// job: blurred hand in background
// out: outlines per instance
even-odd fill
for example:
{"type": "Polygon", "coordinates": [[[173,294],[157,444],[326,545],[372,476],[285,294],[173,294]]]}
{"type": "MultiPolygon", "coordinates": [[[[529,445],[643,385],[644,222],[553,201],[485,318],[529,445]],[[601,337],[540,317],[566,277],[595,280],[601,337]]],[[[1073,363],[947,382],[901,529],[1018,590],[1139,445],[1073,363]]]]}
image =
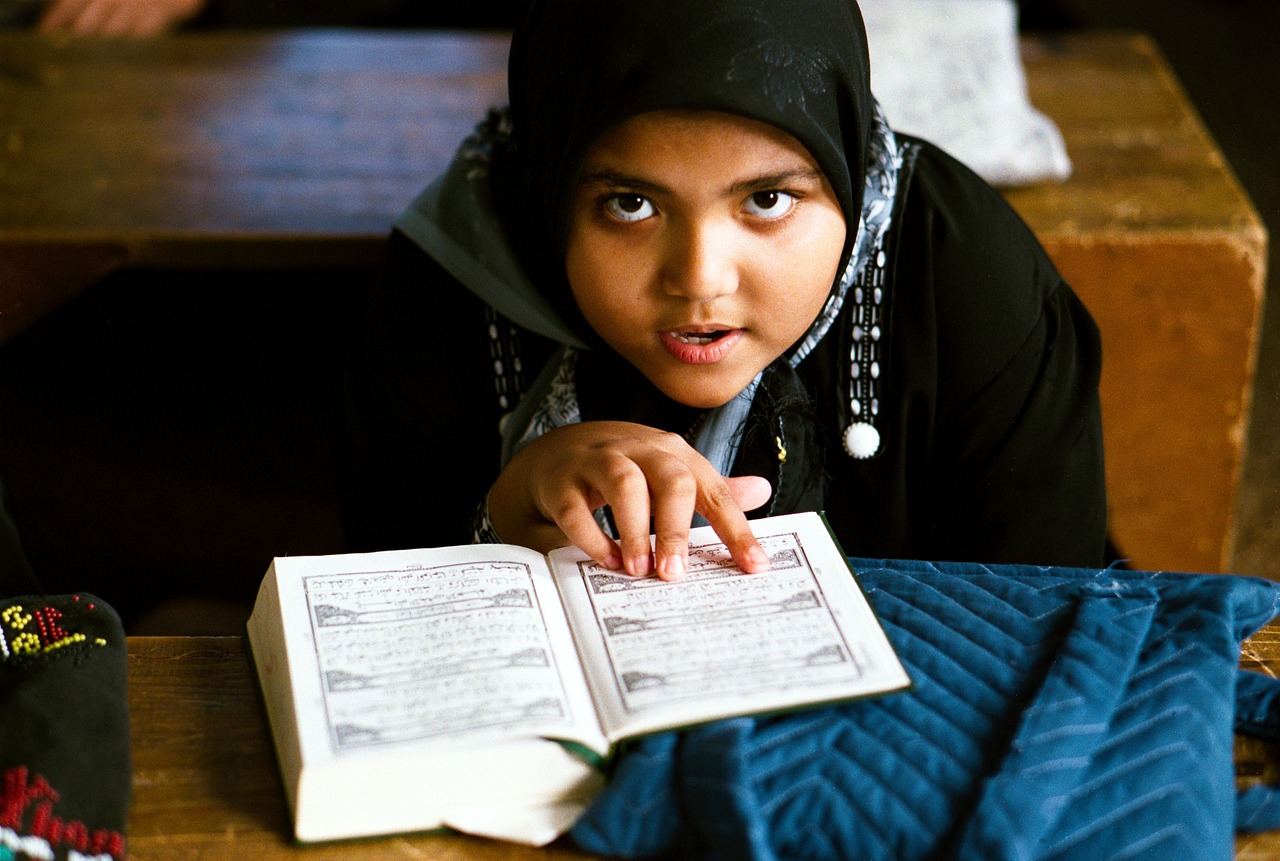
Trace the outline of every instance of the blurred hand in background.
{"type": "Polygon", "coordinates": [[[49,0],[37,23],[38,30],[47,33],[60,33],[81,36],[134,37],[154,36],[174,30],[199,14],[204,8],[206,0],[49,0]]]}

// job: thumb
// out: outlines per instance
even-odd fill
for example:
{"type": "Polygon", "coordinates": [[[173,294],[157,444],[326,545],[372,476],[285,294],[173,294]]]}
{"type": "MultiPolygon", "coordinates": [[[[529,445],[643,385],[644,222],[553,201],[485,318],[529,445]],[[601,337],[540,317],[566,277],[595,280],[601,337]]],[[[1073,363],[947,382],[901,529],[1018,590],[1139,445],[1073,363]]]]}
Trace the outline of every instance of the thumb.
{"type": "Polygon", "coordinates": [[[762,506],[768,502],[772,494],[772,488],[768,480],[760,476],[740,476],[727,478],[726,482],[736,503],[743,512],[749,512],[762,506]]]}

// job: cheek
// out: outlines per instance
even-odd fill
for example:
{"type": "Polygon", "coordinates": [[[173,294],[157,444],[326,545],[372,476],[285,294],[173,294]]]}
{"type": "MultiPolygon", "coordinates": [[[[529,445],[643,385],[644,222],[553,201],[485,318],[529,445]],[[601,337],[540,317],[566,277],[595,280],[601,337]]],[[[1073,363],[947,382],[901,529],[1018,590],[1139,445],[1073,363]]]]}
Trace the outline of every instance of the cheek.
{"type": "Polygon", "coordinates": [[[636,293],[633,270],[626,259],[606,243],[590,241],[590,237],[579,236],[578,241],[570,240],[566,257],[566,274],[573,298],[588,324],[608,342],[614,343],[620,330],[626,329],[633,318],[636,293]]]}
{"type": "Polygon", "coordinates": [[[627,318],[645,303],[646,287],[653,275],[653,256],[647,243],[624,231],[612,230],[600,226],[585,216],[571,223],[566,245],[565,270],[570,290],[579,309],[594,327],[597,317],[603,322],[619,317],[627,318]]]}
{"type": "Polygon", "coordinates": [[[820,217],[813,219],[799,235],[800,239],[772,257],[770,282],[780,287],[773,291],[771,304],[779,319],[788,320],[789,334],[799,337],[819,314],[831,292],[839,270],[845,237],[843,217],[823,212],[820,217]]]}
{"type": "Polygon", "coordinates": [[[606,265],[607,254],[601,249],[599,239],[590,232],[575,226],[570,232],[566,250],[565,269],[571,292],[580,309],[586,314],[608,295],[606,288],[610,272],[606,265]]]}
{"type": "Polygon", "coordinates": [[[810,265],[815,271],[819,270],[825,273],[828,289],[832,286],[837,274],[847,234],[845,221],[838,207],[833,202],[815,218],[815,225],[811,233],[813,241],[809,254],[810,265]]]}

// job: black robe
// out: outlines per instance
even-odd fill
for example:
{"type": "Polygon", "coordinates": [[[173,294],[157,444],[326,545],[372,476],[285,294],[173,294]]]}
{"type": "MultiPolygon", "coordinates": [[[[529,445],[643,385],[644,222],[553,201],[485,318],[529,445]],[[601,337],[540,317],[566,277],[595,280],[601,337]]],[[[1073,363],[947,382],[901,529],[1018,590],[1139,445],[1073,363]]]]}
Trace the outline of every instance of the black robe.
{"type": "MultiPolygon", "coordinates": [[[[937,148],[917,140],[918,154],[899,191],[897,209],[888,238],[879,402],[880,451],[872,458],[858,461],[843,452],[838,433],[848,423],[848,310],[797,370],[812,416],[794,443],[809,448],[816,469],[803,480],[817,490],[795,504],[824,509],[846,552],[855,556],[1099,566],[1104,562],[1106,511],[1099,401],[1100,345],[1095,324],[1024,223],[989,185],[937,148]]],[[[345,455],[344,512],[350,546],[357,550],[464,543],[470,539],[472,514],[499,472],[500,424],[516,393],[496,391],[486,305],[405,235],[396,231],[350,359],[349,432],[345,455]]],[[[598,348],[580,358],[579,397],[583,419],[630,419],[682,432],[697,416],[663,398],[644,379],[598,348]]],[[[525,379],[535,375],[557,344],[512,323],[525,379]]],[[[766,446],[744,445],[732,473],[763,473],[776,482],[777,461],[766,446]]]]}

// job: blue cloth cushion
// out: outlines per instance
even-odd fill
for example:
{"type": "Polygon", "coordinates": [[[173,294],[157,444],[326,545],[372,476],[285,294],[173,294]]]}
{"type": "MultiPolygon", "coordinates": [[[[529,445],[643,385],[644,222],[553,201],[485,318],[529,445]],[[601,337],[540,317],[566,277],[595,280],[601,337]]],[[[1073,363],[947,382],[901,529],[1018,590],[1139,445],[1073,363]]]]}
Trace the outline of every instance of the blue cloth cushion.
{"type": "MultiPolygon", "coordinates": [[[[852,560],[861,582],[915,684],[907,693],[781,716],[732,719],[640,740],[621,753],[609,787],[576,826],[572,836],[585,849],[611,855],[763,859],[1076,859],[1139,858],[1226,859],[1232,854],[1236,806],[1233,759],[1239,643],[1280,611],[1280,586],[1264,580],[1231,576],[917,562],[852,560]]],[[[1273,683],[1256,676],[1240,686],[1253,729],[1265,734],[1280,725],[1273,683]]],[[[1255,828],[1280,826],[1280,806],[1268,790],[1240,803],[1255,828]]]]}

